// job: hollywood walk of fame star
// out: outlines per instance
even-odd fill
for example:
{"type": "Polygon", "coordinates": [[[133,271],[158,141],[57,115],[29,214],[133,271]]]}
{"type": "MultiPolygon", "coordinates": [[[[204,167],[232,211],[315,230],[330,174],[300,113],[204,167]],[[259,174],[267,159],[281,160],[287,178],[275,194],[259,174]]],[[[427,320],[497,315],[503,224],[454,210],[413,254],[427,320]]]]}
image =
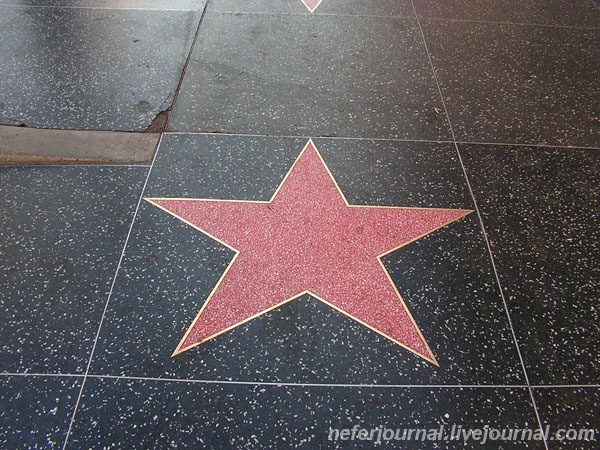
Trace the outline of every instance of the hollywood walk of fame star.
{"type": "Polygon", "coordinates": [[[472,212],[468,210],[349,205],[313,143],[310,139],[269,202],[203,199],[147,198],[146,200],[232,249],[236,254],[174,352],[176,355],[303,295],[308,294],[367,327],[433,363],[437,362],[381,261],[383,256],[472,212]]]}

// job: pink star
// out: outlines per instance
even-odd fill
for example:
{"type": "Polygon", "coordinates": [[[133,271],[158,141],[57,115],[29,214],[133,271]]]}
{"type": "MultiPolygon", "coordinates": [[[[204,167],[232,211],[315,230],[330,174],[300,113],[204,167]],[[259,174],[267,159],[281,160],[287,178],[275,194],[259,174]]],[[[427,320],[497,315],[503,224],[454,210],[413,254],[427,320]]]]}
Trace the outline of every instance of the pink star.
{"type": "Polygon", "coordinates": [[[309,294],[352,319],[429,361],[438,364],[434,356],[383,265],[381,257],[426,235],[472,212],[467,210],[388,207],[349,205],[313,143],[310,140],[269,202],[228,200],[155,198],[146,200],[236,251],[235,256],[175,350],[174,355],[185,351],[305,294],[309,294]]]}
{"type": "Polygon", "coordinates": [[[314,12],[321,2],[323,0],[302,0],[302,1],[312,14],[314,12]]]}

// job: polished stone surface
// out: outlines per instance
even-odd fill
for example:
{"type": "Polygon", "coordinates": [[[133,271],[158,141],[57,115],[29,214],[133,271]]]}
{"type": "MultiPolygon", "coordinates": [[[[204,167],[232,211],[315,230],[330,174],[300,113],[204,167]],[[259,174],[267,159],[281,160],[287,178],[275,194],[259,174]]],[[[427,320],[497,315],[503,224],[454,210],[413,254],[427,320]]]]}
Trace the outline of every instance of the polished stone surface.
{"type": "Polygon", "coordinates": [[[170,122],[170,130],[316,137],[323,136],[429,139],[434,140],[451,138],[445,115],[437,113],[435,108],[441,109],[441,102],[416,20],[391,17],[206,13],[170,122]]]}
{"type": "Polygon", "coordinates": [[[600,27],[600,8],[593,4],[593,0],[546,0],[542,2],[535,0],[447,0],[441,1],[419,0],[413,0],[418,16],[425,18],[432,18],[475,21],[536,24],[578,27],[600,27]]]}
{"type": "Polygon", "coordinates": [[[597,112],[600,95],[600,79],[596,74],[600,72],[600,30],[446,21],[422,20],[424,33],[452,124],[458,141],[493,143],[541,144],[568,146],[599,147],[600,123],[597,112]]]}
{"type": "Polygon", "coordinates": [[[20,376],[2,376],[0,380],[0,399],[2,406],[2,411],[0,415],[0,446],[5,449],[44,448],[61,448],[66,436],[68,427],[81,385],[81,379],[72,377],[58,378],[54,377],[20,376]]]}
{"type": "Polygon", "coordinates": [[[514,326],[532,384],[596,384],[600,369],[600,326],[598,303],[600,296],[600,152],[588,150],[460,145],[461,152],[490,241],[501,283],[504,288],[514,326]]]}
{"type": "Polygon", "coordinates": [[[584,434],[580,434],[581,439],[576,441],[565,439],[561,442],[552,442],[550,449],[571,449],[575,447],[583,449],[593,449],[597,448],[598,433],[600,432],[600,421],[597,416],[600,408],[600,387],[596,386],[595,388],[586,388],[566,387],[535,389],[535,395],[543,426],[549,426],[552,431],[564,430],[561,435],[567,438],[567,430],[573,437],[573,430],[583,430],[584,434]],[[593,435],[588,432],[595,431],[593,435]]]}
{"type": "Polygon", "coordinates": [[[59,373],[73,374],[85,371],[102,313],[148,168],[144,167],[95,168],[51,167],[40,168],[22,167],[18,168],[0,168],[0,290],[2,296],[0,320],[0,372],[59,373]]]}
{"type": "MultiPolygon", "coordinates": [[[[139,447],[228,448],[363,448],[378,448],[385,445],[394,448],[422,449],[422,441],[391,442],[361,441],[335,441],[335,430],[353,427],[403,429],[450,427],[459,421],[465,427],[481,427],[487,424],[496,427],[536,427],[536,417],[522,406],[531,403],[526,389],[464,388],[450,391],[432,388],[412,389],[408,388],[324,387],[237,385],[179,382],[175,383],[153,380],[90,379],[83,397],[79,417],[72,432],[68,448],[124,448],[134,441],[139,447]]],[[[543,449],[542,442],[517,441],[504,443],[506,448],[543,449]]],[[[464,442],[432,442],[426,448],[465,448],[464,442]]],[[[481,448],[481,444],[470,442],[468,448],[481,448]]]]}
{"type": "MultiPolygon", "coordinates": [[[[174,103],[172,114],[160,114],[151,129],[180,130],[158,134],[158,151],[149,163],[106,166],[0,168],[0,448],[99,448],[387,448],[596,450],[600,441],[599,388],[599,223],[599,9],[597,0],[471,0],[368,0],[215,0],[0,0],[0,126],[25,124],[42,127],[143,131],[159,111],[174,103]],[[217,284],[227,276],[233,250],[143,199],[160,197],[255,202],[271,200],[310,137],[349,205],[478,210],[385,256],[381,262],[436,359],[436,365],[307,294],[172,357],[174,350],[217,284]],[[375,442],[335,439],[335,432],[358,430],[450,429],[548,432],[547,440],[456,440],[375,442]],[[596,430],[595,440],[559,440],[556,431],[596,430]]],[[[296,208],[276,223],[297,230],[296,208]]],[[[293,265],[267,289],[295,278],[293,265]]],[[[64,139],[69,150],[88,148],[79,141],[64,139]]],[[[319,180],[310,169],[299,177],[309,184],[319,180]]],[[[362,286],[371,276],[355,276],[349,283],[362,286]]],[[[39,140],[24,143],[38,151],[39,140]]],[[[353,253],[341,256],[353,265],[353,253]]],[[[360,239],[355,232],[341,239],[360,239]]]]}
{"type": "Polygon", "coordinates": [[[0,7],[0,27],[2,35],[0,42],[0,121],[6,124],[20,124],[40,128],[144,131],[159,112],[171,106],[179,80],[200,16],[200,12],[155,11],[110,9],[16,7],[0,7]]]}

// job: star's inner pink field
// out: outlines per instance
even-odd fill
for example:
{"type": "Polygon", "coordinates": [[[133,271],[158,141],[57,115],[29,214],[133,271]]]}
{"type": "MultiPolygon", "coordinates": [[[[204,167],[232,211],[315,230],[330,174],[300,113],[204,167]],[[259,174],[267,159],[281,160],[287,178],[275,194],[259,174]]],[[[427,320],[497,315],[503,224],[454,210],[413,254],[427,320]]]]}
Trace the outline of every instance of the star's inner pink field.
{"type": "Polygon", "coordinates": [[[302,0],[302,1],[308,9],[312,12],[318,7],[322,0],[302,0]]]}
{"type": "Polygon", "coordinates": [[[409,208],[348,205],[313,143],[310,140],[270,202],[181,199],[148,199],[153,203],[227,245],[238,253],[181,342],[176,352],[182,352],[307,292],[346,315],[430,361],[435,362],[435,358],[383,266],[380,257],[470,213],[466,210],[409,208]]]}

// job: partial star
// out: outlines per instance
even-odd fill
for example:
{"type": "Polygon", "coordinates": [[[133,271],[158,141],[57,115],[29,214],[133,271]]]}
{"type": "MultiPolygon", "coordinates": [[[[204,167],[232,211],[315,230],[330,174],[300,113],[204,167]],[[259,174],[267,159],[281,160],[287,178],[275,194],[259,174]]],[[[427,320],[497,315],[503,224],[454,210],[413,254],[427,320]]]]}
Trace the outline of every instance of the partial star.
{"type": "Polygon", "coordinates": [[[312,14],[323,0],[302,0],[302,1],[309,10],[312,14]]]}
{"type": "Polygon", "coordinates": [[[270,201],[250,201],[199,199],[152,198],[146,200],[237,252],[172,355],[179,354],[307,293],[368,328],[436,365],[437,361],[381,261],[383,256],[469,214],[469,210],[349,205],[313,142],[310,139],[270,201]]]}

